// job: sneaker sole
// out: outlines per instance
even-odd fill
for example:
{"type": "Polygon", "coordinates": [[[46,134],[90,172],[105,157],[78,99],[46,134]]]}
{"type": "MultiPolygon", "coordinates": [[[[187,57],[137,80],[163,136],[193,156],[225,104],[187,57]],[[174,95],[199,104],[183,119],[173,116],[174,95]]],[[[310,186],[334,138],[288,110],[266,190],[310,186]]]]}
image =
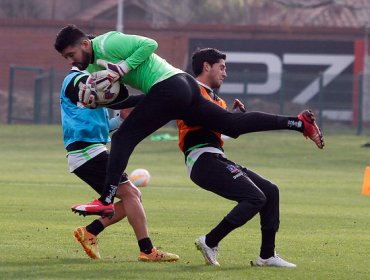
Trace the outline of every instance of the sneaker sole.
{"type": "Polygon", "coordinates": [[[103,217],[112,218],[114,214],[114,212],[110,211],[102,210],[98,212],[90,212],[81,210],[77,210],[72,208],[72,212],[76,213],[85,217],[85,216],[96,215],[103,217]]]}
{"type": "Polygon", "coordinates": [[[288,266],[280,265],[276,265],[262,264],[256,263],[256,266],[261,267],[269,267],[284,268],[296,268],[296,266],[288,266]]]}
{"type": "Polygon", "coordinates": [[[315,139],[308,136],[304,136],[306,137],[307,140],[307,138],[311,140],[316,144],[319,149],[323,149],[325,145],[324,138],[323,140],[323,135],[321,131],[316,124],[314,125],[313,125],[316,132],[318,136],[319,140],[320,143],[318,144],[315,139]]]}
{"type": "Polygon", "coordinates": [[[177,259],[170,259],[166,260],[162,259],[158,260],[154,260],[147,258],[143,257],[142,259],[142,257],[138,257],[138,261],[145,262],[176,262],[179,260],[177,259]]]}
{"type": "Polygon", "coordinates": [[[86,246],[83,242],[82,238],[78,232],[79,231],[75,231],[74,234],[74,236],[77,240],[82,246],[84,249],[84,250],[89,257],[93,259],[100,259],[100,257],[93,253],[91,249],[86,246]]]}

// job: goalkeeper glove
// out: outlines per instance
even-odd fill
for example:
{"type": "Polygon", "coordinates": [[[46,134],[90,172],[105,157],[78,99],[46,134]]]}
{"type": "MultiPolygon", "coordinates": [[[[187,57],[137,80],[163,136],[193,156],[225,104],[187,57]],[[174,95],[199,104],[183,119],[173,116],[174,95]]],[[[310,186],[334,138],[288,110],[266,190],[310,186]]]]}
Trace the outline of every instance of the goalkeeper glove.
{"type": "Polygon", "coordinates": [[[98,59],[97,62],[97,64],[107,69],[107,70],[119,75],[119,78],[123,77],[126,73],[127,74],[130,70],[128,66],[125,62],[124,60],[116,64],[102,59],[98,59]]]}
{"type": "Polygon", "coordinates": [[[103,93],[108,92],[111,88],[113,83],[119,79],[119,75],[117,73],[107,70],[103,70],[92,73],[87,80],[86,83],[88,85],[97,93],[103,93]]]}
{"type": "Polygon", "coordinates": [[[79,86],[79,92],[78,94],[79,100],[83,106],[88,108],[93,109],[97,108],[98,105],[95,100],[95,96],[91,91],[91,90],[90,86],[80,82],[78,86],[79,86]]]}

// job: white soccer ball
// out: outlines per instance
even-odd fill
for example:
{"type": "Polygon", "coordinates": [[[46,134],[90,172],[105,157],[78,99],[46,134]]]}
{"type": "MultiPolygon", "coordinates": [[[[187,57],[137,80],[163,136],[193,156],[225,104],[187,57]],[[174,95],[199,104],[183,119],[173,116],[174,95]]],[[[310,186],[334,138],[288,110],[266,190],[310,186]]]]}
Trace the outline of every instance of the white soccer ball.
{"type": "Polygon", "coordinates": [[[120,85],[119,81],[116,76],[111,76],[106,70],[102,70],[94,73],[90,75],[86,82],[86,84],[89,88],[91,92],[95,97],[96,104],[101,105],[106,105],[112,102],[116,99],[119,94],[120,90],[120,85]]]}
{"type": "Polygon", "coordinates": [[[133,171],[132,172],[129,177],[131,182],[137,187],[143,187],[147,186],[149,182],[151,177],[149,172],[148,171],[148,170],[140,168],[141,169],[136,169],[133,171]]]}

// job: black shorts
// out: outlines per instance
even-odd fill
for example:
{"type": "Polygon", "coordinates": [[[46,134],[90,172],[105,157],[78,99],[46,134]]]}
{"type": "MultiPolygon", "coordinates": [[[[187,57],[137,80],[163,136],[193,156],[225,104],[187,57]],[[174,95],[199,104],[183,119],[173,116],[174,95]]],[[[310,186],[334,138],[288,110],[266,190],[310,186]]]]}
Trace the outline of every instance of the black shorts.
{"type": "MultiPolygon", "coordinates": [[[[93,188],[97,193],[101,194],[104,187],[104,182],[105,182],[109,153],[106,151],[101,153],[95,157],[91,159],[81,166],[75,169],[73,173],[93,188]]],[[[126,173],[122,173],[121,179],[119,184],[127,182],[129,180],[126,173]]]]}

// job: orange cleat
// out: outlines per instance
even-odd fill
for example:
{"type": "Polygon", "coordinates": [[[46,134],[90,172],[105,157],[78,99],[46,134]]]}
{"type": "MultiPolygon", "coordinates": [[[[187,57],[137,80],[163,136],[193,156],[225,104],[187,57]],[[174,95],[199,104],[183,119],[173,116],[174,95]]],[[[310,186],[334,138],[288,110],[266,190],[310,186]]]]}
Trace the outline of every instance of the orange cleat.
{"type": "Polygon", "coordinates": [[[175,254],[170,253],[158,250],[154,247],[153,246],[152,252],[149,254],[145,254],[144,252],[140,252],[140,254],[138,258],[139,261],[148,262],[177,262],[175,261],[179,260],[179,256],[175,254]]]}
{"type": "Polygon", "coordinates": [[[77,240],[83,247],[86,253],[90,258],[95,259],[100,259],[101,257],[99,252],[98,243],[96,236],[90,233],[86,230],[86,227],[78,227],[74,232],[74,236],[77,240]]]}

